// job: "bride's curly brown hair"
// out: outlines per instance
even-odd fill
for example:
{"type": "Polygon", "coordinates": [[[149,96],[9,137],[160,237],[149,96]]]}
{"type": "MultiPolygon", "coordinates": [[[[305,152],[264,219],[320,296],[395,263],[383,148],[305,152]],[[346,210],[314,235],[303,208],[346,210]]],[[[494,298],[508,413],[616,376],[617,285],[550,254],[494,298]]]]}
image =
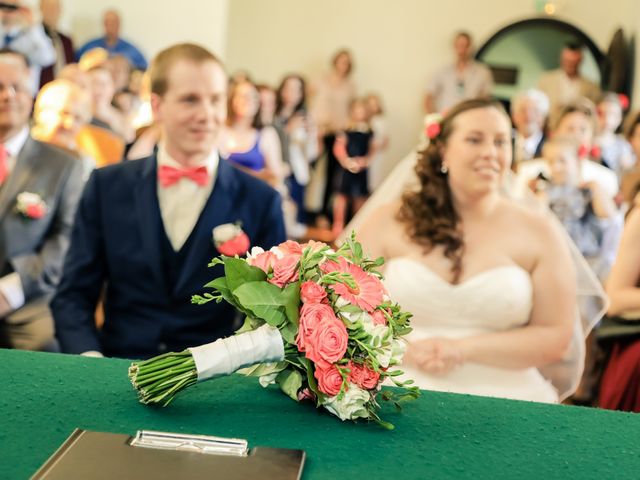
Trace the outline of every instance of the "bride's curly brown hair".
{"type": "Polygon", "coordinates": [[[487,99],[470,99],[462,102],[453,107],[441,121],[440,131],[419,154],[415,170],[419,183],[419,190],[404,193],[397,217],[405,226],[407,233],[412,240],[425,248],[426,254],[439,245],[444,246],[444,254],[452,263],[453,283],[458,283],[462,273],[462,262],[465,248],[464,239],[460,218],[454,207],[447,172],[443,172],[441,149],[447,142],[454,129],[454,121],[457,116],[467,111],[482,108],[495,108],[509,118],[499,101],[487,99]]]}

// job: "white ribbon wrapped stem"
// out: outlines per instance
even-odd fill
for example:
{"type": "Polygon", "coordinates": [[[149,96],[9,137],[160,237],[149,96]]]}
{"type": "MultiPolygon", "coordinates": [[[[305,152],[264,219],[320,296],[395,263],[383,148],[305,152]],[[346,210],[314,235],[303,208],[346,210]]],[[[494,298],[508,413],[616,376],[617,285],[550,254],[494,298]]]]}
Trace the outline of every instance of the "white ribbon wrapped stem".
{"type": "Polygon", "coordinates": [[[207,344],[189,349],[194,359],[199,381],[217,377],[229,375],[241,368],[247,367],[258,363],[275,362],[284,360],[284,347],[282,338],[278,329],[265,324],[256,330],[236,335],[207,344]]]}

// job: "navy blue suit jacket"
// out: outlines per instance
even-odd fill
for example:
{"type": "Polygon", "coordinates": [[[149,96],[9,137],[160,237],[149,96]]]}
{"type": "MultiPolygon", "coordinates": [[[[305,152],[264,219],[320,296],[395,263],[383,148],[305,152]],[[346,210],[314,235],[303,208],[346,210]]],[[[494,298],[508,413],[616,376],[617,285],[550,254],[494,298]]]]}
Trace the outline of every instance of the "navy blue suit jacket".
{"type": "Polygon", "coordinates": [[[279,194],[265,183],[238,170],[221,159],[213,191],[181,253],[181,270],[169,281],[163,259],[164,232],[157,199],[157,162],[155,155],[144,159],[122,163],[94,171],[87,184],[79,206],[61,282],[51,303],[58,338],[64,352],[75,353],[96,350],[108,355],[135,358],[152,356],[166,350],[178,351],[188,347],[210,342],[233,332],[235,310],[224,302],[218,304],[214,301],[202,306],[190,304],[191,294],[204,292],[203,285],[223,273],[220,265],[211,269],[207,266],[211,259],[219,254],[212,241],[212,229],[218,225],[240,221],[253,246],[260,246],[267,249],[286,239],[279,194]],[[100,331],[96,330],[94,312],[104,285],[105,289],[104,303],[105,323],[100,331]]]}

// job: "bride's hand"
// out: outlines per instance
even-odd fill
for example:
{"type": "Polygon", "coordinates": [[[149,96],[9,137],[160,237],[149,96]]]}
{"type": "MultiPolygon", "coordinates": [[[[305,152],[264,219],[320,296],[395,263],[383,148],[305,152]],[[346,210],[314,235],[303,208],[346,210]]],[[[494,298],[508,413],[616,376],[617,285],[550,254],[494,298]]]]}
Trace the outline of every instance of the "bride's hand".
{"type": "Polygon", "coordinates": [[[405,355],[406,360],[422,369],[427,373],[434,375],[445,375],[458,366],[464,363],[464,356],[460,345],[458,341],[454,339],[438,338],[428,338],[410,344],[405,355]]]}

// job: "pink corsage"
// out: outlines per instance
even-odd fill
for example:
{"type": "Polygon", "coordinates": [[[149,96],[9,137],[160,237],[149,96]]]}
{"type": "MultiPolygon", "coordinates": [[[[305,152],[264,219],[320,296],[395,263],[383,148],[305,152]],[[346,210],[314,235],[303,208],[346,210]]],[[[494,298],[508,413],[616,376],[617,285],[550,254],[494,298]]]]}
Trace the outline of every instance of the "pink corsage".
{"type": "Polygon", "coordinates": [[[16,211],[23,217],[27,219],[36,220],[45,216],[48,210],[48,207],[41,197],[41,196],[35,193],[23,192],[16,197],[16,211]]]}
{"type": "Polygon", "coordinates": [[[214,245],[221,254],[228,256],[242,255],[246,254],[250,246],[250,242],[249,238],[239,225],[235,224],[227,223],[215,227],[212,232],[214,245]]]}

